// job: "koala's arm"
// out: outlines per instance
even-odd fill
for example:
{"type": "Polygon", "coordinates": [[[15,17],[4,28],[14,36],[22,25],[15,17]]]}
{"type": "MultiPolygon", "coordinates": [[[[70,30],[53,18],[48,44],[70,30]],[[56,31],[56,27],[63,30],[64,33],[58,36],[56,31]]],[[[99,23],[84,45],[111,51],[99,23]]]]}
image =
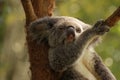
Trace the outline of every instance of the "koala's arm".
{"type": "Polygon", "coordinates": [[[103,20],[98,21],[92,28],[91,28],[83,32],[78,38],[76,42],[76,44],[80,44],[77,46],[80,48],[80,52],[84,52],[82,51],[87,47],[88,47],[89,44],[95,39],[102,36],[103,35],[107,32],[108,32],[110,28],[108,27],[110,26],[105,25],[103,20]]]}
{"type": "Polygon", "coordinates": [[[95,57],[94,55],[92,62],[93,60],[94,64],[93,67],[94,65],[93,71],[95,71],[95,72],[99,77],[101,80],[116,80],[116,79],[112,73],[103,63],[103,62],[99,56],[95,53],[95,57]]]}
{"type": "Polygon", "coordinates": [[[67,45],[62,45],[58,46],[55,48],[51,48],[49,54],[49,58],[50,64],[53,69],[53,70],[58,71],[62,71],[69,67],[73,65],[76,60],[78,60],[78,59],[83,52],[92,40],[93,40],[97,37],[101,36],[102,35],[109,30],[109,27],[105,25],[103,25],[103,21],[100,21],[98,22],[91,28],[83,32],[74,43],[71,43],[67,45]]]}

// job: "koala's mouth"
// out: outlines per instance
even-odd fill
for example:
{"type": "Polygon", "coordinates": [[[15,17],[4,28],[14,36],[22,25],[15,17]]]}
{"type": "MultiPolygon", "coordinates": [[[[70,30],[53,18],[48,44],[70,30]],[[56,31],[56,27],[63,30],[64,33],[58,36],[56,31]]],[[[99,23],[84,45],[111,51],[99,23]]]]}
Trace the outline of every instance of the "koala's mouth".
{"type": "Polygon", "coordinates": [[[70,35],[69,34],[65,40],[65,43],[70,43],[74,41],[75,39],[75,35],[71,34],[70,35]]]}

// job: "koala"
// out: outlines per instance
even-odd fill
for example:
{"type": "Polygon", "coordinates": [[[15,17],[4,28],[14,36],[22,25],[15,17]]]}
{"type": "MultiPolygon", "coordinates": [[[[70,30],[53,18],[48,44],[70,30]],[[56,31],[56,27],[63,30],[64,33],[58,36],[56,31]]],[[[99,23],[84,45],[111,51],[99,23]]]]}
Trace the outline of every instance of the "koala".
{"type": "Polygon", "coordinates": [[[56,72],[62,72],[62,74],[59,80],[116,80],[111,71],[104,65],[102,60],[99,55],[98,55],[94,49],[96,43],[99,42],[101,36],[105,34],[105,33],[109,31],[109,26],[105,25],[104,21],[102,20],[99,21],[92,27],[89,25],[77,19],[72,17],[62,16],[55,16],[53,17],[46,17],[39,19],[35,21],[30,24],[30,28],[29,30],[34,41],[35,41],[39,44],[40,43],[46,43],[50,46],[48,55],[49,63],[49,64],[52,70],[53,70],[56,72]]]}

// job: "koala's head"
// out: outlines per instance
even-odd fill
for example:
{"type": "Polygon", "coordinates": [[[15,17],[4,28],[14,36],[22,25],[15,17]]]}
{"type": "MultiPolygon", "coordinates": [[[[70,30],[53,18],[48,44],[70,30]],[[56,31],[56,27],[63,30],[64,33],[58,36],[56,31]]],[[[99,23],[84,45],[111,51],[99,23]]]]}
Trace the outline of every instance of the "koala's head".
{"type": "Polygon", "coordinates": [[[32,25],[34,24],[32,31],[33,30],[32,32],[36,34],[33,36],[37,36],[35,38],[39,40],[37,41],[42,41],[47,40],[49,45],[52,47],[56,47],[58,45],[62,45],[74,42],[81,33],[89,27],[90,26],[86,24],[75,18],[62,16],[61,17],[57,16],[59,17],[49,17],[43,18],[40,20],[39,20],[32,24],[32,25]],[[41,28],[44,28],[46,29],[42,29],[41,28]],[[40,28],[41,29],[41,30],[40,32],[40,28]],[[36,26],[38,27],[35,27],[36,26]]]}

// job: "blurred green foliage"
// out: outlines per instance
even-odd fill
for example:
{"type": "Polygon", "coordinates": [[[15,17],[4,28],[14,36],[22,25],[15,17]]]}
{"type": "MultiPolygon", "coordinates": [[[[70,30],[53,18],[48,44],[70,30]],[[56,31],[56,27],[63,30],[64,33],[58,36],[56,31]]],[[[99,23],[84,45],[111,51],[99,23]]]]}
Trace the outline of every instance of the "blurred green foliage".
{"type": "MultiPolygon", "coordinates": [[[[85,22],[86,23],[93,25],[96,21],[101,19],[105,19],[114,12],[117,7],[120,6],[120,0],[56,0],[56,4],[55,15],[64,16],[70,16],[75,17],[85,22]]],[[[96,49],[99,54],[102,58],[104,62],[111,70],[118,80],[120,79],[120,44],[120,22],[118,22],[111,30],[107,35],[103,36],[103,40],[101,44],[96,47],[96,49]]],[[[11,25],[11,24],[15,26],[14,23],[18,24],[17,22],[20,20],[25,21],[23,20],[24,16],[24,15],[21,9],[21,4],[19,0],[0,0],[0,2],[2,5],[0,4],[0,52],[1,50],[3,41],[5,36],[7,36],[4,34],[9,34],[9,32],[7,32],[6,28],[8,29],[9,25],[11,25]]],[[[0,73],[0,75],[5,73],[5,70],[2,70],[10,67],[6,67],[6,62],[1,63],[3,64],[0,63],[0,71],[3,73],[0,73]]],[[[20,32],[16,34],[21,34],[20,32]]],[[[1,51],[0,53],[0,58],[1,56],[1,51]]],[[[14,56],[19,56],[18,54],[14,56]]],[[[5,80],[9,80],[11,79],[7,79],[5,80]]],[[[23,24],[22,27],[23,29],[23,24]]],[[[20,27],[20,24],[19,25],[20,27]]]]}

